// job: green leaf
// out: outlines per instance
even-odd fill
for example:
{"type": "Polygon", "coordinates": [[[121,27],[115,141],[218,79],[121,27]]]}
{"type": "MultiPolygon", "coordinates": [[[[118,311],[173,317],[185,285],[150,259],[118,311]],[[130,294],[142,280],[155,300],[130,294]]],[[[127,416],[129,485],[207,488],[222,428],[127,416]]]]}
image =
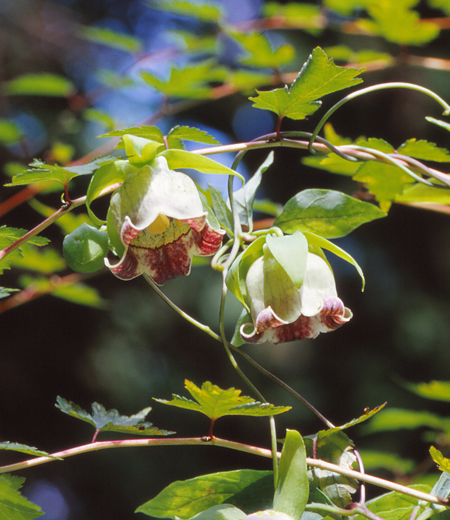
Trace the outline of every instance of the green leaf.
{"type": "Polygon", "coordinates": [[[25,479],[21,477],[13,476],[6,474],[2,474],[0,477],[0,517],[6,520],[32,520],[43,515],[44,513],[40,507],[27,500],[19,491],[23,484],[25,479]]]}
{"type": "MultiPolygon", "coordinates": [[[[418,499],[398,492],[390,492],[368,501],[366,504],[369,510],[377,516],[387,520],[408,520],[412,514],[413,510],[419,503],[418,499]]],[[[418,491],[429,492],[431,487],[422,484],[407,486],[418,491]]],[[[355,515],[353,520],[364,520],[366,517],[359,515],[355,515]]]]}
{"type": "Polygon", "coordinates": [[[324,432],[324,435],[330,434],[336,431],[340,431],[347,428],[352,427],[365,421],[373,417],[377,413],[385,407],[386,403],[378,406],[371,410],[367,409],[363,415],[348,422],[341,426],[329,429],[324,432]]]}
{"type": "Polygon", "coordinates": [[[168,132],[167,138],[170,148],[170,141],[173,139],[177,139],[186,140],[208,144],[213,145],[220,145],[220,142],[213,136],[209,134],[205,131],[194,127],[184,126],[175,126],[168,132]]]}
{"type": "MultiPolygon", "coordinates": [[[[304,439],[308,455],[319,459],[328,461],[346,469],[352,469],[352,464],[357,460],[352,450],[352,443],[346,434],[342,431],[335,431],[330,433],[326,430],[320,432],[314,437],[305,437],[304,439]]],[[[311,486],[317,488],[336,505],[339,507],[344,507],[352,501],[352,494],[356,492],[359,486],[356,480],[331,471],[315,468],[311,468],[308,473],[311,486]]]]}
{"type": "Polygon", "coordinates": [[[113,130],[105,134],[100,135],[99,137],[114,137],[118,136],[121,137],[125,135],[131,135],[158,142],[163,145],[164,141],[164,136],[162,132],[158,127],[154,126],[147,126],[143,125],[145,126],[127,128],[119,130],[113,130]]]}
{"type": "Polygon", "coordinates": [[[446,149],[437,147],[435,143],[429,142],[425,140],[417,140],[413,137],[404,143],[397,149],[398,153],[419,159],[440,162],[450,162],[450,152],[446,149]]]}
{"type": "Polygon", "coordinates": [[[382,211],[387,212],[393,201],[415,182],[413,178],[405,172],[396,166],[369,161],[361,165],[352,179],[365,184],[369,192],[375,196],[380,205],[382,211]]]}
{"type": "Polygon", "coordinates": [[[168,149],[157,154],[161,156],[165,157],[171,170],[186,169],[193,169],[208,174],[224,174],[237,176],[244,183],[243,177],[237,172],[205,156],[199,155],[188,151],[182,150],[168,149]]]}
{"type": "Polygon", "coordinates": [[[445,471],[441,474],[439,479],[433,487],[430,493],[441,498],[448,498],[450,494],[450,474],[445,471]]]}
{"type": "Polygon", "coordinates": [[[0,299],[8,297],[14,292],[18,292],[19,290],[20,289],[12,288],[8,288],[0,286],[0,299]]]}
{"type": "Polygon", "coordinates": [[[22,75],[4,83],[3,86],[3,92],[7,95],[27,95],[50,96],[61,96],[65,97],[75,93],[75,88],[71,81],[64,77],[59,75],[46,73],[31,73],[22,75]]]}
{"type": "Polygon", "coordinates": [[[191,382],[185,379],[185,387],[197,402],[173,394],[173,399],[170,401],[159,399],[154,399],[160,403],[199,412],[207,416],[213,421],[221,417],[229,415],[239,415],[261,417],[265,416],[276,415],[287,411],[292,407],[275,406],[268,403],[261,403],[256,401],[250,397],[240,395],[242,391],[231,388],[224,390],[217,386],[209,382],[203,383],[201,389],[191,382]]]}
{"type": "Polygon", "coordinates": [[[306,456],[305,446],[301,436],[296,430],[288,430],[283,447],[279,464],[279,472],[277,485],[274,496],[273,509],[288,514],[295,520],[300,520],[308,500],[309,494],[309,485],[307,473],[306,456]]]}
{"type": "Polygon", "coordinates": [[[6,145],[11,144],[17,141],[21,138],[22,134],[18,125],[13,122],[6,119],[0,118],[0,143],[6,145]]]}
{"type": "Polygon", "coordinates": [[[85,119],[99,124],[105,127],[109,130],[113,129],[115,125],[115,122],[112,116],[105,111],[97,109],[92,108],[88,108],[83,110],[82,114],[85,119]]]}
{"type": "MultiPolygon", "coordinates": [[[[25,235],[28,231],[24,229],[8,227],[5,225],[0,226],[0,250],[1,250],[9,246],[25,235]]],[[[44,237],[38,236],[34,236],[28,240],[28,244],[39,246],[44,246],[48,244],[50,240],[44,237]]]]}
{"type": "Polygon", "coordinates": [[[337,191],[318,189],[311,189],[302,191],[290,199],[286,204],[281,214],[276,219],[274,225],[280,227],[285,233],[292,233],[296,231],[309,231],[325,238],[335,238],[344,236],[363,224],[387,216],[377,206],[361,201],[337,191]]]}
{"type": "Polygon", "coordinates": [[[395,152],[394,147],[384,140],[379,138],[369,138],[367,139],[363,138],[361,139],[357,139],[356,144],[363,147],[374,149],[387,154],[391,154],[395,152]]]}
{"type": "Polygon", "coordinates": [[[23,185],[38,182],[50,182],[57,181],[64,185],[67,185],[69,181],[78,175],[78,172],[74,171],[69,167],[64,168],[58,165],[52,165],[46,164],[36,158],[30,165],[32,168],[23,173],[14,176],[10,185],[10,186],[23,185]]]}
{"type": "Polygon", "coordinates": [[[336,66],[320,47],[316,47],[290,87],[281,88],[265,92],[258,92],[258,96],[250,99],[255,107],[275,112],[280,118],[287,117],[298,120],[303,119],[317,110],[320,106],[320,102],[315,101],[326,95],[359,84],[362,80],[354,77],[363,72],[363,69],[344,68],[336,66]]]}
{"type": "MultiPolygon", "coordinates": [[[[23,444],[21,444],[14,442],[4,441],[0,443],[0,450],[13,451],[23,453],[34,456],[47,456],[52,457],[47,452],[36,449],[38,448],[28,446],[23,444]]],[[[62,459],[57,458],[61,461],[62,459]]]]}
{"type": "Polygon", "coordinates": [[[169,78],[166,81],[162,80],[155,75],[145,71],[140,73],[143,80],[149,85],[168,98],[207,99],[211,97],[212,88],[208,85],[212,82],[222,81],[226,79],[227,72],[224,67],[218,67],[213,59],[188,65],[181,69],[173,67],[170,72],[169,78]]]}
{"type": "Polygon", "coordinates": [[[257,87],[259,87],[271,84],[272,78],[270,74],[253,71],[238,69],[229,72],[226,78],[226,82],[231,85],[235,89],[243,92],[248,95],[252,94],[257,87]]]}
{"type": "Polygon", "coordinates": [[[266,17],[276,17],[277,19],[281,19],[290,27],[295,27],[303,29],[320,29],[323,24],[323,16],[320,9],[320,6],[309,3],[290,3],[283,5],[277,2],[271,2],[269,1],[263,5],[263,12],[266,17]]]}
{"type": "Polygon", "coordinates": [[[385,409],[382,413],[376,415],[365,428],[363,432],[368,433],[406,429],[413,429],[421,427],[426,427],[439,430],[444,430],[449,428],[450,424],[450,420],[445,419],[430,412],[424,411],[417,411],[394,408],[385,409]]]}
{"type": "MultiPolygon", "coordinates": [[[[439,470],[444,471],[448,473],[450,473],[450,459],[444,457],[442,453],[438,450],[435,447],[431,446],[429,451],[432,458],[437,465],[439,470]]],[[[450,488],[449,491],[450,493],[450,488]]]]}
{"type": "MultiPolygon", "coordinates": [[[[54,224],[60,228],[64,235],[69,234],[85,222],[90,224],[90,219],[86,213],[78,213],[68,212],[61,216],[54,224]]],[[[47,218],[53,215],[57,210],[54,208],[46,205],[35,199],[31,199],[28,203],[31,207],[41,215],[47,218]]]]}
{"type": "Polygon", "coordinates": [[[337,246],[331,242],[324,238],[309,232],[305,231],[304,234],[308,242],[311,246],[316,247],[327,250],[331,252],[349,263],[354,266],[361,278],[363,283],[363,291],[365,284],[365,279],[362,270],[359,265],[353,257],[337,246]]]}
{"type": "Polygon", "coordinates": [[[38,272],[42,274],[50,275],[66,268],[66,263],[60,254],[55,249],[47,248],[40,250],[26,242],[21,248],[22,255],[13,256],[10,260],[10,263],[13,267],[38,272]]]}
{"type": "Polygon", "coordinates": [[[270,167],[273,162],[274,153],[270,152],[268,156],[255,173],[246,183],[242,188],[233,193],[235,203],[239,216],[241,224],[248,226],[250,231],[253,229],[253,205],[257,190],[259,188],[262,178],[263,173],[270,167]]]}
{"type": "Polygon", "coordinates": [[[195,18],[203,22],[218,22],[222,17],[222,12],[216,2],[192,2],[181,0],[157,0],[156,2],[152,2],[151,7],[177,14],[195,18]]]}
{"type": "Polygon", "coordinates": [[[427,186],[421,183],[415,183],[410,187],[406,187],[403,192],[395,196],[395,202],[428,202],[447,205],[450,204],[450,191],[447,189],[427,186]]]}
{"type": "Polygon", "coordinates": [[[359,450],[362,459],[364,463],[364,467],[366,471],[371,471],[379,469],[389,470],[396,475],[406,475],[414,469],[416,462],[411,459],[404,459],[395,454],[383,451],[367,450],[359,450]]]}
{"type": "Polygon", "coordinates": [[[122,90],[136,86],[136,81],[132,78],[128,76],[120,74],[115,70],[111,69],[101,69],[97,72],[96,77],[97,81],[109,88],[117,90],[122,90]]]}
{"type": "Polygon", "coordinates": [[[100,295],[98,291],[94,288],[81,283],[75,283],[77,284],[63,285],[53,290],[52,295],[70,302],[77,304],[100,309],[103,309],[107,307],[107,303],[100,295]]]}
{"type": "Polygon", "coordinates": [[[146,408],[134,415],[130,416],[120,415],[116,409],[107,410],[100,404],[96,402],[92,404],[92,414],[88,413],[77,405],[58,396],[56,407],[68,415],[89,423],[95,428],[97,432],[109,431],[129,434],[146,435],[168,435],[172,433],[156,428],[150,423],[143,421],[152,408],[146,408]]]}
{"type": "Polygon", "coordinates": [[[257,32],[251,33],[246,33],[235,30],[230,30],[227,34],[239,42],[239,43],[248,54],[247,56],[239,60],[242,64],[257,68],[262,68],[277,69],[290,63],[295,57],[295,48],[289,44],[282,45],[275,50],[273,50],[269,40],[266,35],[257,32]]]}
{"type": "Polygon", "coordinates": [[[108,234],[84,222],[82,225],[64,238],[63,245],[63,251],[64,257],[69,267],[77,272],[84,273],[91,273],[99,270],[104,267],[104,259],[108,253],[108,234]]]}
{"type": "Polygon", "coordinates": [[[409,390],[422,397],[435,400],[441,401],[450,402],[450,382],[444,381],[437,381],[436,380],[426,383],[405,383],[404,386],[409,390]]]}
{"type": "Polygon", "coordinates": [[[208,190],[207,195],[211,200],[212,208],[217,219],[220,224],[227,232],[231,236],[233,235],[234,227],[233,221],[233,217],[230,209],[222,197],[220,191],[213,186],[208,183],[208,190]]]}
{"type": "Polygon", "coordinates": [[[101,44],[116,49],[131,53],[140,53],[143,49],[143,42],[137,37],[115,31],[109,28],[105,28],[88,26],[79,26],[76,34],[78,37],[91,42],[101,44]]]}
{"type": "Polygon", "coordinates": [[[259,471],[243,469],[206,475],[183,481],[174,482],[167,487],[154,498],[140,506],[136,511],[156,518],[189,519],[195,515],[231,500],[237,495],[243,492],[250,486],[271,474],[269,471],[259,471]]]}

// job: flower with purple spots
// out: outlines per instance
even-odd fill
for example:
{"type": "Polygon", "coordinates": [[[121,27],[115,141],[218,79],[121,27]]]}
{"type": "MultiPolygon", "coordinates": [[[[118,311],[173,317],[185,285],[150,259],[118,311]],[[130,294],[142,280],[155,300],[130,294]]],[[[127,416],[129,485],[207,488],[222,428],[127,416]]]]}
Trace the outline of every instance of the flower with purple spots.
{"type": "Polygon", "coordinates": [[[170,170],[165,158],[159,157],[150,164],[128,175],[122,184],[112,195],[110,206],[110,220],[124,247],[124,251],[120,261],[113,265],[106,259],[106,264],[114,275],[123,280],[130,280],[142,274],[147,274],[156,284],[161,285],[172,279],[189,274],[193,256],[209,256],[217,252],[221,244],[224,231],[211,228],[197,189],[191,178],[182,173],[170,170]]]}

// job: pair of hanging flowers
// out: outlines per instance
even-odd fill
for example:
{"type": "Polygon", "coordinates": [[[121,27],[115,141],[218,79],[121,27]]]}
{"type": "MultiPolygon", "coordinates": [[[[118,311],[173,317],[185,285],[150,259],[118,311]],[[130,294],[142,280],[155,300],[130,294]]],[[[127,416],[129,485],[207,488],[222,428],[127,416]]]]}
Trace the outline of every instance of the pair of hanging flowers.
{"type": "MultiPolygon", "coordinates": [[[[171,279],[189,274],[193,256],[207,256],[215,254],[221,246],[224,230],[212,228],[195,184],[189,176],[169,169],[164,157],[157,157],[152,163],[127,176],[111,198],[110,218],[124,248],[122,256],[118,263],[112,264],[106,259],[106,264],[114,275],[123,280],[130,280],[142,274],[148,275],[155,283],[160,285],[171,279]]],[[[252,263],[245,276],[245,303],[250,312],[252,322],[241,326],[240,333],[243,340],[249,343],[261,343],[267,341],[278,343],[300,339],[314,338],[320,333],[334,330],[351,319],[352,313],[337,296],[333,273],[320,251],[309,252],[306,237],[297,231],[294,235],[277,237],[267,236],[261,256],[252,263]]]]}

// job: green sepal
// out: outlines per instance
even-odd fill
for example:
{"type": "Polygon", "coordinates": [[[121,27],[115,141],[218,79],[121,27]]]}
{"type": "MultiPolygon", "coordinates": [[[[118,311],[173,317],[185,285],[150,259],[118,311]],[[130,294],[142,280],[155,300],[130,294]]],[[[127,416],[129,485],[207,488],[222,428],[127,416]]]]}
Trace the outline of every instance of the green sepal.
{"type": "Polygon", "coordinates": [[[191,382],[185,379],[185,387],[197,402],[173,394],[173,399],[170,401],[154,398],[158,402],[168,405],[199,412],[205,415],[210,419],[214,421],[221,417],[232,415],[260,417],[274,415],[288,411],[292,407],[275,406],[271,404],[258,402],[250,397],[240,395],[242,391],[231,388],[224,390],[217,386],[209,382],[203,383],[201,389],[191,382]]]}
{"type": "Polygon", "coordinates": [[[365,284],[365,280],[364,275],[360,266],[353,257],[337,246],[331,242],[324,238],[309,232],[305,231],[304,234],[309,244],[313,246],[328,250],[349,263],[353,265],[356,269],[362,280],[362,290],[364,290],[365,284]]]}
{"type": "Polygon", "coordinates": [[[274,510],[288,514],[295,520],[300,520],[308,501],[309,493],[309,483],[307,474],[306,455],[305,445],[300,433],[294,430],[288,430],[286,436],[283,447],[279,464],[279,469],[278,480],[274,496],[273,507],[274,510]]]}

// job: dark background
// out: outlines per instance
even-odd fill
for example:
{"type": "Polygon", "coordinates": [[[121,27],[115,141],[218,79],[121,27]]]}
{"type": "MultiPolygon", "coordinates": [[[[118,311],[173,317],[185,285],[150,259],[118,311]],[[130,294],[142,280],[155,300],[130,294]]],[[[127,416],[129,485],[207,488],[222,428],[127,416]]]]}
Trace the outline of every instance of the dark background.
{"type": "MultiPolygon", "coordinates": [[[[24,443],[53,452],[89,442],[93,433],[88,425],[62,414],[53,406],[58,395],[73,401],[89,411],[94,400],[129,416],[150,405],[153,409],[148,419],[156,426],[184,436],[207,435],[208,421],[202,416],[152,403],[152,397],[169,399],[172,393],[185,395],[184,378],[199,384],[207,380],[224,388],[234,386],[249,394],[227,361],[222,347],[175,315],[140,278],[125,284],[106,271],[88,282],[106,299],[106,309],[91,309],[46,296],[0,315],[0,439],[24,443]]],[[[364,294],[357,273],[344,262],[332,259],[340,296],[355,315],[352,321],[340,330],[313,340],[281,345],[245,346],[247,352],[302,394],[335,424],[341,424],[386,401],[391,406],[448,414],[448,406],[425,401],[407,392],[397,381],[447,380],[450,367],[450,267],[450,232],[448,216],[394,204],[387,218],[365,225],[336,243],[357,258],[368,280],[364,294]]],[[[77,103],[89,96],[96,106],[112,113],[119,127],[132,126],[154,114],[161,98],[145,88],[119,92],[99,88],[95,74],[100,67],[134,71],[131,55],[77,39],[75,24],[108,27],[143,38],[148,53],[168,47],[167,30],[196,25],[191,20],[157,11],[137,0],[52,1],[44,0],[0,1],[0,82],[27,72],[52,72],[69,76],[78,88],[79,98],[0,97],[0,116],[20,122],[27,134],[26,148],[5,147],[0,150],[0,161],[28,161],[37,156],[45,159],[51,146],[58,140],[75,147],[75,160],[98,146],[95,136],[105,130],[82,119],[77,103]]],[[[23,493],[43,507],[49,520],[97,519],[122,520],[135,517],[133,511],[171,482],[207,473],[245,467],[270,469],[270,461],[217,448],[178,447],[169,448],[117,450],[86,454],[19,473],[27,478],[23,493]]],[[[392,90],[368,95],[345,106],[333,119],[336,131],[348,137],[381,137],[396,147],[410,137],[424,138],[448,146],[448,134],[426,122],[424,116],[442,117],[438,105],[417,93],[392,90]]],[[[163,130],[180,123],[203,127],[225,142],[242,141],[273,130],[267,114],[252,108],[245,96],[237,95],[195,107],[161,123],[163,130]]],[[[333,188],[353,194],[358,186],[348,179],[301,166],[299,152],[275,150],[275,165],[264,178],[263,193],[281,204],[304,188],[333,188]]],[[[190,277],[168,283],[163,290],[189,313],[216,329],[221,281],[219,274],[207,268],[194,268],[190,277]]],[[[381,40],[347,35],[330,28],[317,37],[299,30],[273,34],[297,45],[298,64],[288,70],[299,70],[313,47],[347,43],[357,48],[375,48],[398,54],[398,48],[381,40]]],[[[277,420],[280,437],[287,426],[308,435],[323,427],[319,421],[293,398],[242,362],[242,366],[271,403],[295,407],[277,420]]],[[[420,462],[427,457],[428,445],[421,430],[366,436],[357,427],[349,433],[359,449],[383,449],[420,462]]],[[[388,81],[411,81],[435,90],[444,98],[450,99],[450,73],[400,66],[364,75],[365,85],[388,81]]],[[[269,427],[266,419],[228,418],[217,422],[216,435],[269,447],[269,427]]],[[[263,2],[255,0],[218,2],[228,6],[231,23],[257,17],[263,2]]],[[[39,216],[25,205],[8,214],[2,223],[28,229],[39,223],[39,216]]],[[[448,57],[448,35],[444,32],[438,40],[413,52],[448,57]]],[[[137,66],[158,71],[167,66],[168,59],[157,55],[137,66]]],[[[231,332],[240,307],[231,296],[227,308],[227,326],[231,332]]],[[[247,154],[245,168],[250,174],[266,158],[264,153],[247,154]]],[[[310,121],[286,123],[285,129],[312,130],[317,118],[310,121]]],[[[56,228],[45,232],[59,249],[63,237],[56,228]]],[[[1,453],[4,464],[21,460],[19,453],[1,453]]],[[[7,271],[2,286],[16,287],[15,276],[7,271]]],[[[51,194],[40,199],[58,208],[59,195],[51,194]]],[[[82,195],[87,185],[74,182],[73,195],[82,195]]],[[[1,188],[2,200],[21,189],[1,188]]],[[[336,94],[326,99],[327,108],[342,96],[336,94]]],[[[437,14],[421,4],[423,16],[437,14]]]]}

